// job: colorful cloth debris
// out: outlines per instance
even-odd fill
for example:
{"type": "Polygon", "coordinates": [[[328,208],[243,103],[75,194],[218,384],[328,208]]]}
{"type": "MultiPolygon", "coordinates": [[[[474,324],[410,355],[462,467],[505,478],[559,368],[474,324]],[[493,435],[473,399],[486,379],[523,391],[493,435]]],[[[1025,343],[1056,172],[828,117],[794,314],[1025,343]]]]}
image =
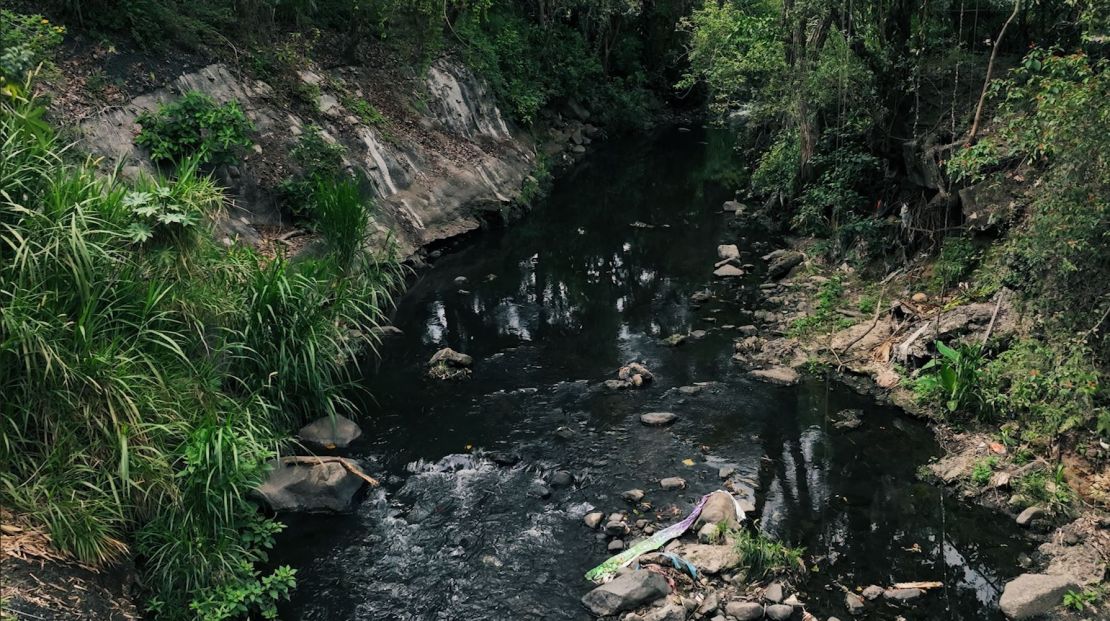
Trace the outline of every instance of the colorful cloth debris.
{"type": "MultiPolygon", "coordinates": [[[[696,521],[709,497],[716,492],[712,492],[703,496],[695,506],[689,515],[681,521],[657,532],[652,536],[638,542],[619,554],[612,557],[586,573],[585,578],[596,583],[602,583],[613,577],[620,568],[630,565],[635,559],[644,554],[658,549],[671,540],[680,536],[690,528],[696,521]]],[[[744,520],[744,514],[737,503],[737,516],[739,520],[744,520]]],[[[728,494],[735,504],[735,498],[728,494]]]]}

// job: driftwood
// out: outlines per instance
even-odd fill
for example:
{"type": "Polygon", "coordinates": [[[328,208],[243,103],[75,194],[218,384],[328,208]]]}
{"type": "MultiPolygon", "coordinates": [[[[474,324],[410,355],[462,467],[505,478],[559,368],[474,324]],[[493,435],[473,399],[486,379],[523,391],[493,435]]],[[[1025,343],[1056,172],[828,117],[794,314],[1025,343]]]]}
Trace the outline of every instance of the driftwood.
{"type": "Polygon", "coordinates": [[[300,465],[298,464],[311,465],[329,463],[338,463],[344,467],[350,473],[362,479],[372,487],[379,487],[381,482],[367,475],[352,461],[341,457],[329,456],[290,456],[282,458],[282,463],[287,464],[300,465]]]}

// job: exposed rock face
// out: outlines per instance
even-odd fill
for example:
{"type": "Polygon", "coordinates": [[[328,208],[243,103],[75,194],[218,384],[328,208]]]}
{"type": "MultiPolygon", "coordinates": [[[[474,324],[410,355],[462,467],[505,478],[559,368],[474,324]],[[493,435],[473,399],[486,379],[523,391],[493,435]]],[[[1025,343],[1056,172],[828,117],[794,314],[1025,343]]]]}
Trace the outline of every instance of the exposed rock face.
{"type": "Polygon", "coordinates": [[[583,596],[582,602],[595,616],[606,616],[631,609],[665,596],[671,591],[665,578],[660,574],[645,570],[637,570],[620,576],[609,582],[596,588],[583,596]]]}
{"type": "Polygon", "coordinates": [[[1006,584],[999,602],[1000,609],[1010,619],[1020,621],[1048,613],[1061,604],[1064,594],[1071,590],[1080,589],[1078,582],[1069,576],[1038,574],[1024,574],[1006,584]]]}
{"type": "Polygon", "coordinates": [[[309,458],[286,457],[271,463],[273,469],[264,482],[255,492],[274,512],[345,512],[351,510],[355,495],[366,481],[349,471],[342,459],[333,457],[309,458]]]}
{"type": "Polygon", "coordinates": [[[305,119],[280,106],[269,84],[239,75],[223,64],[214,64],[181,76],[169,85],[82,121],[78,129],[88,150],[117,162],[134,163],[151,168],[145,153],[134,145],[137,116],[190,91],[201,91],[221,103],[236,99],[256,128],[255,140],[263,149],[247,157],[236,167],[242,173],[228,184],[237,206],[235,217],[227,219],[228,233],[256,241],[259,235],[252,225],[278,223],[281,217],[273,189],[279,180],[272,171],[287,169],[284,158],[309,122],[320,125],[324,138],[347,146],[347,164],[371,179],[376,200],[374,240],[384,244],[388,231],[401,256],[406,258],[421,246],[480,228],[483,214],[497,213],[516,196],[534,164],[535,152],[529,138],[505,122],[486,83],[457,62],[441,58],[429,67],[422,84],[413,84],[411,90],[426,92],[427,113],[415,119],[403,119],[407,131],[387,133],[381,128],[361,122],[341,105],[343,93],[331,85],[341,83],[351,92],[381,81],[367,69],[353,67],[329,70],[328,79],[306,70],[303,79],[317,82],[322,91],[320,99],[321,118],[305,119]]]}
{"type": "Polygon", "coordinates": [[[340,415],[333,417],[326,417],[315,421],[301,428],[297,434],[302,443],[314,448],[325,449],[343,448],[362,435],[362,431],[359,426],[349,419],[340,415]]]}

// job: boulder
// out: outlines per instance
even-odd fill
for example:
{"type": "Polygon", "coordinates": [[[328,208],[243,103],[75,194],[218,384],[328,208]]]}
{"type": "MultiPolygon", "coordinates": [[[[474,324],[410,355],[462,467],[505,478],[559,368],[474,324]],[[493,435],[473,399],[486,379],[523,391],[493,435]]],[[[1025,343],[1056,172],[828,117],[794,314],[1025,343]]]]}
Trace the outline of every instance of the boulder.
{"type": "Polygon", "coordinates": [[[734,200],[730,200],[723,203],[722,207],[723,211],[731,213],[736,213],[743,212],[745,208],[744,204],[734,200]]]}
{"type": "Polygon", "coordinates": [[[707,500],[698,519],[697,523],[714,525],[724,523],[731,528],[738,526],[741,516],[737,516],[736,505],[729,493],[719,490],[712,493],[707,500]]]}
{"type": "Polygon", "coordinates": [[[790,619],[794,611],[793,607],[785,604],[776,604],[766,607],[766,614],[767,618],[777,621],[786,621],[790,619]]]}
{"type": "Polygon", "coordinates": [[[740,277],[745,275],[745,272],[741,269],[731,264],[725,264],[718,267],[713,271],[713,275],[717,277],[740,277]]]}
{"type": "Polygon", "coordinates": [[[871,585],[863,589],[862,594],[865,599],[870,600],[874,600],[883,595],[884,590],[882,587],[875,585],[871,585]]]}
{"type": "Polygon", "coordinates": [[[783,601],[784,597],[784,590],[782,584],[778,582],[774,582],[766,587],[762,596],[766,600],[773,603],[779,603],[783,601]]]}
{"type": "Polygon", "coordinates": [[[669,477],[661,480],[660,481],[661,488],[665,490],[670,490],[683,489],[687,486],[685,480],[680,477],[669,477]]]}
{"type": "Polygon", "coordinates": [[[617,577],[613,580],[592,590],[582,598],[582,602],[595,616],[607,616],[635,608],[665,596],[671,591],[665,578],[660,574],[645,570],[636,570],[617,577]]]}
{"type": "Polygon", "coordinates": [[[592,512],[585,515],[583,519],[586,526],[591,529],[597,529],[604,517],[603,512],[592,512]]]}
{"type": "Polygon", "coordinates": [[[847,592],[845,595],[845,605],[846,607],[852,615],[858,615],[864,610],[865,606],[864,599],[855,593],[847,592]]]}
{"type": "Polygon", "coordinates": [[[772,367],[774,368],[753,370],[748,373],[753,377],[769,383],[787,386],[797,384],[800,379],[798,372],[790,367],[772,367]]]}
{"type": "Polygon", "coordinates": [[[725,245],[719,245],[717,248],[718,257],[723,260],[728,260],[739,259],[741,255],[738,247],[734,244],[729,244],[725,245]]]}
{"type": "Polygon", "coordinates": [[[701,544],[685,544],[681,549],[678,554],[694,565],[701,571],[707,574],[712,575],[739,565],[740,559],[734,546],[726,544],[721,545],[701,544]]]}
{"type": "Polygon", "coordinates": [[[271,462],[271,470],[266,479],[254,492],[275,512],[344,512],[351,510],[355,495],[366,481],[350,470],[359,468],[351,461],[333,457],[306,458],[302,457],[285,457],[271,462]]]}
{"type": "Polygon", "coordinates": [[[752,621],[760,619],[764,616],[764,607],[760,604],[752,602],[729,602],[725,608],[726,614],[740,621],[752,621]]]}
{"type": "Polygon", "coordinates": [[[793,268],[802,263],[804,258],[801,253],[792,251],[786,251],[770,259],[768,266],[768,276],[772,279],[778,279],[787,275],[793,268]]]}
{"type": "Polygon", "coordinates": [[[677,420],[677,415],[670,412],[651,412],[640,415],[640,422],[645,425],[658,427],[670,425],[677,420]]]}
{"type": "Polygon", "coordinates": [[[574,477],[572,473],[564,470],[558,470],[551,475],[550,482],[552,486],[557,488],[562,487],[568,487],[572,485],[574,481],[574,477]]]}
{"type": "Polygon", "coordinates": [[[325,417],[317,420],[301,428],[298,433],[298,437],[302,443],[316,449],[326,449],[343,448],[362,435],[362,431],[359,426],[349,419],[340,415],[336,415],[332,417],[325,417]]]}
{"type": "Polygon", "coordinates": [[[1028,619],[1049,613],[1062,603],[1063,596],[1070,590],[1078,591],[1081,587],[1076,580],[1069,576],[1041,574],[1023,574],[1005,585],[999,604],[1001,611],[1010,619],[1017,621],[1028,619]]]}

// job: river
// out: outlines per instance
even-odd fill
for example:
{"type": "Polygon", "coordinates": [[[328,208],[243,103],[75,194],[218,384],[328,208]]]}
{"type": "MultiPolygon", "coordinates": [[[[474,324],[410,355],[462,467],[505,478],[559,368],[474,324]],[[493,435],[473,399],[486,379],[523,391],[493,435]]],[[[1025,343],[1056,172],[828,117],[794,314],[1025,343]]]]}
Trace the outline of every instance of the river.
{"type": "MultiPolygon", "coordinates": [[[[915,473],[941,451],[926,426],[822,376],[809,376],[797,387],[777,387],[751,380],[730,360],[737,326],[751,323],[762,279],[758,267],[749,277],[716,282],[711,275],[718,243],[739,243],[745,262],[755,264],[773,241],[756,230],[736,230],[719,207],[729,195],[713,176],[731,167],[720,134],[673,129],[605,144],[559,178],[548,197],[520,222],[449,247],[399,301],[393,322],[405,333],[384,345],[379,362],[367,365],[365,385],[372,397],[362,399],[364,437],[347,452],[387,480],[349,515],[291,517],[273,557],[298,569],[298,589],[281,618],[311,620],[482,620],[589,619],[578,599],[590,589],[582,574],[608,556],[605,540],[581,522],[586,511],[627,509],[620,492],[641,487],[657,509],[674,505],[684,514],[701,494],[720,487],[719,469],[733,467],[735,484],[750,491],[757,510],[748,518],[769,534],[805,549],[812,570],[795,582],[811,613],[847,617],[841,588],[917,580],[944,582],[903,613],[910,619],[995,619],[1001,585],[1019,572],[1016,559],[1029,546],[1009,520],[945,495],[944,489],[919,481],[915,473]],[[428,357],[445,345],[475,357],[471,379],[439,383],[423,377],[428,357]],[[613,392],[599,386],[629,360],[642,360],[657,379],[645,389],[613,392]],[[863,427],[852,431],[834,430],[827,417],[843,408],[863,409],[863,427]],[[637,415],[649,411],[675,411],[680,421],[665,429],[642,427],[637,415]],[[707,335],[675,348],[661,343],[662,337],[702,329],[707,335]],[[541,493],[557,469],[571,472],[576,482],[541,493]],[[680,475],[690,483],[685,491],[661,491],[658,480],[680,475]],[[717,298],[702,305],[691,302],[690,295],[709,288],[717,298]]],[[[879,605],[860,618],[894,619],[895,610],[879,605]]]]}

